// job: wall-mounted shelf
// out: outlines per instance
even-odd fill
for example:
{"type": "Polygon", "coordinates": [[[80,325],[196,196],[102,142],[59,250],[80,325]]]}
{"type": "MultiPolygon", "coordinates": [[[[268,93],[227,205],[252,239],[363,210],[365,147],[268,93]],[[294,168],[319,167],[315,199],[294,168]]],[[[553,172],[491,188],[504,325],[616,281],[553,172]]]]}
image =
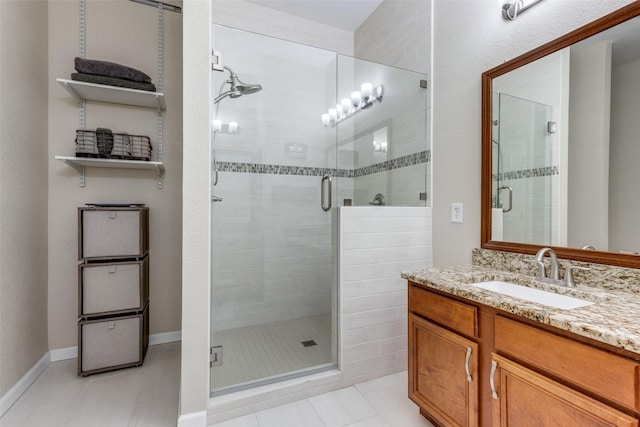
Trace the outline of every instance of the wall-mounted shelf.
{"type": "Polygon", "coordinates": [[[85,187],[85,167],[117,168],[124,169],[156,170],[158,178],[158,188],[162,190],[163,182],[162,178],[165,170],[163,162],[151,161],[122,160],[116,159],[109,159],[91,158],[79,157],[55,156],[55,159],[60,161],[73,168],[80,174],[80,186],[85,187]]]}
{"type": "Polygon", "coordinates": [[[83,100],[99,101],[112,103],[151,108],[161,111],[166,110],[166,104],[164,94],[160,92],[153,92],[98,84],[57,78],[56,81],[60,84],[79,102],[83,100]]]}

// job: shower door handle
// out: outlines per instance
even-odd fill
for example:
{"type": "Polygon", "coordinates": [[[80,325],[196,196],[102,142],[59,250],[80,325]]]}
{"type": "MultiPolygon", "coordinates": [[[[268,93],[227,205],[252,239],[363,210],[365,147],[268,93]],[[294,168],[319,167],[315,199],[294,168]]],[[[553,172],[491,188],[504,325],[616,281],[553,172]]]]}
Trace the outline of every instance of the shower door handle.
{"type": "Polygon", "coordinates": [[[511,187],[507,186],[501,186],[503,187],[499,187],[497,191],[499,197],[500,191],[505,189],[508,190],[509,194],[509,208],[507,209],[504,208],[502,209],[504,213],[510,212],[512,210],[513,200],[513,190],[511,187]]]}
{"type": "Polygon", "coordinates": [[[329,211],[332,206],[332,181],[330,175],[323,175],[321,182],[321,206],[324,211],[329,211]],[[325,204],[326,195],[325,188],[328,188],[328,203],[325,204]],[[327,184],[324,184],[326,180],[327,184]]]}
{"type": "Polygon", "coordinates": [[[218,176],[219,178],[218,172],[218,168],[216,158],[214,153],[213,158],[213,175],[214,173],[213,182],[212,186],[216,186],[218,182],[218,176]]]}

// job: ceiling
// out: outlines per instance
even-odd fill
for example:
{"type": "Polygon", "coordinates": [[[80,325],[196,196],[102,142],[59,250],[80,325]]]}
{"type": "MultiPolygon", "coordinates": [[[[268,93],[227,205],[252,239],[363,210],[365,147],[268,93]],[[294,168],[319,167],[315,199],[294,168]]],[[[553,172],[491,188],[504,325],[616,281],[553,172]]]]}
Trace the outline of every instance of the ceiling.
{"type": "Polygon", "coordinates": [[[246,0],[252,3],[304,18],[348,31],[355,32],[371,13],[381,4],[383,0],[246,0]]]}

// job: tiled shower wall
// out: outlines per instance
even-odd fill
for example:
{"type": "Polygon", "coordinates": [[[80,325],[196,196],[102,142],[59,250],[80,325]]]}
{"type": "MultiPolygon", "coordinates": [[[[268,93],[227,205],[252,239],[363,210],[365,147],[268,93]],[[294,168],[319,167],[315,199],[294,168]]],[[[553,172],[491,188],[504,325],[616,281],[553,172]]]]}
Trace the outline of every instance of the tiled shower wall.
{"type": "Polygon", "coordinates": [[[342,368],[345,382],[363,380],[407,369],[407,282],[400,277],[400,272],[433,267],[432,242],[432,208],[392,207],[354,207],[340,209],[341,264],[340,303],[341,316],[342,368]]]}
{"type": "MultiPolygon", "coordinates": [[[[239,131],[233,135],[225,131],[216,134],[212,142],[217,162],[218,182],[212,193],[223,200],[212,204],[213,329],[220,330],[265,323],[331,312],[331,287],[334,280],[338,236],[332,232],[332,214],[320,209],[320,179],[326,173],[333,177],[333,207],[343,206],[345,199],[366,207],[377,193],[383,194],[388,205],[426,206],[419,194],[425,192],[430,154],[425,120],[428,94],[420,85],[421,74],[338,55],[334,52],[215,25],[216,48],[225,52],[224,60],[243,81],[262,84],[261,92],[236,98],[226,98],[215,105],[215,118],[223,122],[223,131],[231,120],[239,122],[239,131]],[[385,87],[383,102],[375,104],[334,127],[324,127],[319,117],[340,98],[348,96],[365,81],[385,87]],[[374,152],[374,134],[384,128],[389,148],[384,152],[374,152]]],[[[221,84],[229,76],[227,72],[214,74],[216,94],[221,84]]]]}
{"type": "Polygon", "coordinates": [[[213,298],[213,329],[221,330],[285,320],[331,312],[332,285],[335,281],[334,253],[337,239],[332,234],[332,218],[336,213],[323,211],[320,207],[320,178],[316,176],[298,176],[265,174],[220,172],[220,185],[216,187],[216,195],[223,200],[213,204],[212,240],[213,298]]]}
{"type": "MultiPolygon", "coordinates": [[[[319,177],[248,173],[220,172],[220,186],[216,186],[216,195],[223,200],[213,204],[212,239],[212,266],[214,279],[212,316],[214,330],[221,330],[291,319],[330,312],[339,237],[331,224],[337,222],[338,208],[326,213],[319,206],[320,194],[319,177]]],[[[386,207],[347,207],[338,209],[342,218],[339,229],[342,240],[340,263],[345,269],[342,276],[341,297],[352,296],[354,287],[365,285],[371,271],[375,272],[373,286],[363,291],[364,296],[376,289],[383,289],[383,293],[398,291],[403,287],[399,274],[401,270],[431,266],[431,208],[386,207]],[[361,282],[354,283],[356,272],[362,272],[361,282]],[[366,265],[368,255],[372,256],[370,266],[366,265]]],[[[338,187],[348,179],[335,180],[338,187]]]]}

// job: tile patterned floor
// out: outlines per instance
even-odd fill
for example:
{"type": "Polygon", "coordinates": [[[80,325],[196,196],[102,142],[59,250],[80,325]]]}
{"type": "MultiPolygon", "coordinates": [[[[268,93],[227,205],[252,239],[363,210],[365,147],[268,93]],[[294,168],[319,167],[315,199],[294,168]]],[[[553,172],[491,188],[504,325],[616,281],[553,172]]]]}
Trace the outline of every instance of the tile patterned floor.
{"type": "MultiPolygon", "coordinates": [[[[85,378],[76,376],[76,359],[52,363],[0,420],[0,427],[124,427],[128,426],[147,427],[177,426],[180,365],[180,343],[170,343],[150,347],[144,366],[90,376],[85,378]]],[[[417,407],[407,397],[407,372],[402,372],[346,388],[219,423],[214,427],[433,427],[429,422],[419,415],[417,407]]]]}
{"type": "Polygon", "coordinates": [[[143,366],[78,378],[76,358],[50,364],[34,383],[4,415],[0,420],[0,427],[115,427],[124,426],[153,427],[176,426],[178,407],[180,372],[180,342],[150,346],[143,366]]]}
{"type": "Polygon", "coordinates": [[[214,427],[434,427],[418,413],[418,407],[407,398],[407,371],[380,378],[310,398],[261,411],[241,417],[215,424],[214,427]]]}
{"type": "Polygon", "coordinates": [[[331,315],[326,314],[272,323],[215,332],[213,336],[213,346],[223,345],[223,365],[211,368],[212,390],[224,389],[235,384],[240,384],[331,363],[331,315]],[[306,347],[301,343],[308,340],[314,340],[317,345],[306,347]]]}

